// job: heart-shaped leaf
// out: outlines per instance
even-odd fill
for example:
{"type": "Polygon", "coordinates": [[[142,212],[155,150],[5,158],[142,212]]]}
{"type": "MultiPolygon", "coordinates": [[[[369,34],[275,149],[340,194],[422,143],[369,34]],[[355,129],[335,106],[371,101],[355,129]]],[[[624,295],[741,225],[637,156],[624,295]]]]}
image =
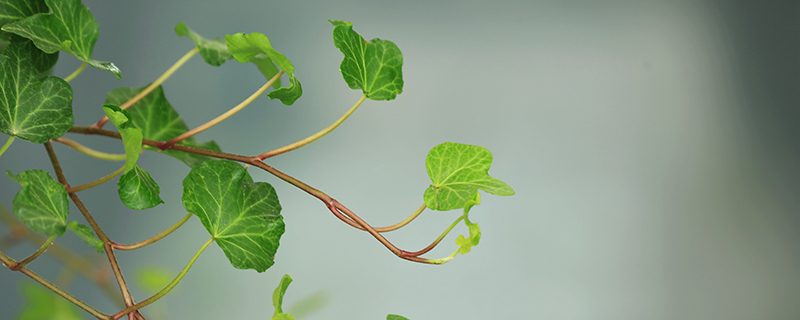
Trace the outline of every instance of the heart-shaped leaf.
{"type": "Polygon", "coordinates": [[[210,160],[192,168],[183,182],[183,204],[187,211],[197,216],[228,258],[233,266],[240,269],[254,269],[258,272],[263,272],[274,263],[274,256],[279,246],[279,240],[284,231],[284,223],[280,212],[281,208],[275,191],[270,184],[263,182],[254,182],[242,166],[232,161],[224,160],[210,160]]]}
{"type": "MultiPolygon", "coordinates": [[[[175,110],[166,99],[161,86],[159,86],[141,100],[128,109],[131,114],[132,127],[140,129],[145,139],[161,141],[166,141],[190,130],[175,110]]],[[[146,88],[120,87],[108,92],[105,103],[118,105],[122,104],[146,88]]],[[[191,167],[195,166],[206,160],[211,159],[210,157],[168,149],[161,152],[182,161],[191,167]]],[[[213,141],[200,143],[194,137],[190,137],[177,144],[216,151],[220,151],[219,146],[213,141]]],[[[146,149],[155,150],[147,145],[146,149]]]]}
{"type": "Polygon", "coordinates": [[[213,66],[219,66],[233,57],[227,48],[224,40],[220,38],[209,40],[201,36],[190,29],[182,22],[179,22],[175,29],[175,33],[179,36],[186,36],[194,43],[198,49],[201,56],[205,62],[213,66]]]}
{"type": "Polygon", "coordinates": [[[2,93],[0,97],[0,132],[36,143],[43,143],[61,136],[73,126],[74,120],[72,110],[72,88],[61,78],[50,76],[40,77],[33,68],[30,53],[33,46],[28,42],[16,42],[8,45],[0,57],[0,89],[2,93]]]}
{"type": "Polygon", "coordinates": [[[368,42],[352,29],[352,23],[348,22],[328,20],[335,26],[333,33],[333,39],[335,46],[343,53],[344,58],[340,66],[340,71],[345,81],[351,89],[361,89],[370,100],[393,100],[403,89],[402,69],[403,59],[402,54],[398,47],[390,41],[375,38],[368,42]]]}
{"type": "Polygon", "coordinates": [[[21,222],[35,231],[44,233],[48,236],[60,236],[65,233],[69,211],[68,195],[63,185],[52,178],[48,172],[41,170],[27,170],[15,176],[10,171],[6,171],[7,175],[22,185],[22,189],[17,193],[12,202],[14,214],[21,222]]]}
{"type": "Polygon", "coordinates": [[[508,196],[514,194],[514,190],[503,181],[489,176],[488,171],[492,162],[492,154],[488,149],[478,146],[447,142],[432,148],[426,159],[426,168],[432,184],[424,193],[424,201],[429,208],[442,211],[461,208],[465,207],[468,201],[475,199],[478,189],[492,194],[508,196]]]}
{"type": "Polygon", "coordinates": [[[143,135],[139,128],[132,127],[133,121],[132,116],[128,110],[122,110],[117,105],[105,104],[103,108],[110,121],[118,128],[123,142],[126,154],[126,163],[123,173],[118,183],[118,193],[122,202],[131,209],[140,210],[152,208],[164,202],[159,196],[160,190],[159,186],[152,178],[147,171],[136,164],[141,151],[143,135]]]}
{"type": "Polygon", "coordinates": [[[273,305],[275,309],[274,313],[270,320],[294,320],[294,317],[290,314],[283,312],[282,307],[283,298],[288,287],[292,281],[292,278],[287,274],[283,276],[279,285],[273,292],[273,305]]]}
{"type": "Polygon", "coordinates": [[[104,245],[102,241],[96,237],[92,230],[88,226],[80,224],[76,221],[70,221],[66,227],[77,235],[88,245],[92,247],[99,253],[104,252],[104,245]]]}
{"type": "Polygon", "coordinates": [[[31,39],[38,48],[47,53],[54,53],[62,50],[69,53],[79,59],[96,68],[112,72],[119,80],[121,71],[112,63],[99,61],[91,59],[93,48],[99,34],[98,24],[87,7],[82,4],[80,0],[45,0],[46,5],[50,8],[51,13],[38,13],[8,24],[2,27],[3,31],[14,33],[25,38],[31,39]]]}
{"type": "Polygon", "coordinates": [[[254,62],[267,79],[270,79],[278,73],[278,68],[282,69],[289,77],[291,86],[287,87],[277,88],[280,84],[276,82],[276,90],[269,93],[268,96],[272,99],[280,99],[282,103],[289,105],[293,104],[302,94],[302,88],[300,83],[294,74],[294,68],[290,61],[282,54],[273,48],[269,40],[264,34],[258,33],[246,34],[242,33],[225,36],[228,49],[237,61],[244,63],[249,62],[254,62]]]}

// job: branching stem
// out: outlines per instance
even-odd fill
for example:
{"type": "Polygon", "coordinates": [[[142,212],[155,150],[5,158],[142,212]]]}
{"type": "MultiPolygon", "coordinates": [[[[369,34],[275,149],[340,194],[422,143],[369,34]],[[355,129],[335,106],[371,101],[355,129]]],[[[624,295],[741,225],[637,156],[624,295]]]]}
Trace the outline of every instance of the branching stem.
{"type": "Polygon", "coordinates": [[[159,150],[165,150],[169,148],[173,145],[210,128],[237,113],[252,102],[261,95],[276,81],[277,81],[284,72],[282,69],[264,85],[246,99],[236,106],[212,120],[204,124],[182,134],[170,140],[161,146],[159,150]]]}
{"type": "MultiPolygon", "coordinates": [[[[137,102],[139,101],[150,93],[167,79],[178,69],[190,59],[194,55],[200,50],[195,47],[187,53],[157,79],[141,92],[119,106],[121,109],[125,109],[129,108],[137,102]]],[[[108,117],[105,116],[92,127],[101,128],[108,121],[108,117]]]]}
{"type": "Polygon", "coordinates": [[[52,141],[59,142],[84,154],[98,159],[112,161],[126,161],[126,154],[111,154],[94,150],[90,148],[84,146],[72,140],[62,137],[60,137],[52,140],[52,141]]]}
{"type": "Polygon", "coordinates": [[[56,236],[50,236],[42,245],[38,250],[28,257],[12,265],[9,265],[9,269],[13,271],[17,271],[37,258],[47,250],[53,242],[56,236]]]}
{"type": "Polygon", "coordinates": [[[148,245],[156,242],[162,239],[176,230],[192,217],[191,212],[185,216],[179,221],[175,224],[164,231],[148,239],[132,244],[125,245],[112,242],[111,246],[115,249],[120,250],[134,250],[148,245]]]}
{"type": "Polygon", "coordinates": [[[335,122],[323,130],[302,140],[296,142],[274,150],[269,151],[256,156],[256,159],[261,160],[297,149],[309,144],[326,135],[335,129],[345,121],[366,99],[365,93],[356,103],[353,107],[347,111],[344,115],[335,122]]]}
{"type": "Polygon", "coordinates": [[[165,295],[175,287],[190,269],[200,255],[215,239],[211,238],[199,249],[186,266],[178,275],[178,276],[163,289],[149,298],[141,302],[127,308],[113,315],[112,319],[118,319],[126,315],[150,304],[158,300],[165,295]]]}

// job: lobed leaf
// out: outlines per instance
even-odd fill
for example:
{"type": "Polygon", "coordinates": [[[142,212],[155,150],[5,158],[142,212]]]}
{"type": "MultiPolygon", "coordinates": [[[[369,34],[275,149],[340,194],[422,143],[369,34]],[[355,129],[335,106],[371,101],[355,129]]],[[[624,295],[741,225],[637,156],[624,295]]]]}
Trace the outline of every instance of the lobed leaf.
{"type": "MultiPolygon", "coordinates": [[[[132,127],[140,129],[145,139],[161,141],[167,141],[190,130],[178,114],[165,98],[162,87],[160,86],[141,100],[128,109],[131,114],[132,127]]],[[[118,87],[107,94],[106,99],[107,104],[121,105],[146,88],[146,86],[141,88],[127,87],[118,87]]],[[[210,157],[168,149],[161,152],[182,161],[191,167],[195,166],[206,160],[211,159],[210,157]]],[[[213,141],[199,143],[194,137],[190,137],[177,144],[216,151],[220,151],[219,146],[213,141]]],[[[147,146],[145,148],[151,150],[157,149],[147,146]]]]}
{"type": "Polygon", "coordinates": [[[8,45],[0,57],[0,89],[2,93],[0,97],[0,132],[35,143],[43,143],[61,136],[75,123],[72,111],[72,88],[61,78],[50,76],[40,77],[32,66],[32,62],[30,53],[33,46],[28,42],[16,42],[8,45]]]}
{"type": "Polygon", "coordinates": [[[119,80],[121,71],[112,63],[99,61],[91,59],[93,49],[99,34],[98,24],[87,7],[82,4],[80,0],[45,0],[46,5],[50,8],[51,13],[37,13],[1,27],[3,31],[10,32],[32,40],[36,47],[47,53],[54,53],[60,50],[66,51],[82,61],[96,68],[112,72],[119,80]]]}
{"type": "MultiPolygon", "coordinates": [[[[20,20],[37,13],[46,13],[50,10],[45,4],[45,0],[4,0],[0,2],[0,27],[12,22],[20,20]]],[[[12,34],[0,31],[0,40],[10,42],[12,39],[12,34]]]]}
{"type": "Polygon", "coordinates": [[[99,253],[104,253],[104,243],[99,239],[95,235],[91,228],[85,225],[80,224],[76,221],[72,221],[67,223],[66,227],[77,235],[88,245],[93,248],[99,253]]]}
{"type": "Polygon", "coordinates": [[[246,34],[242,33],[225,36],[228,49],[236,60],[242,63],[254,62],[267,79],[271,79],[279,72],[278,68],[282,69],[289,77],[291,86],[287,87],[279,88],[279,82],[274,83],[276,90],[269,93],[268,96],[272,99],[279,99],[283,103],[287,105],[293,104],[302,94],[302,88],[300,83],[296,78],[294,74],[294,67],[288,59],[282,54],[273,48],[269,40],[264,34],[258,33],[246,34]]]}
{"type": "Polygon", "coordinates": [[[212,236],[236,269],[253,269],[261,273],[274,264],[274,256],[279,246],[279,240],[284,231],[284,223],[280,212],[281,208],[275,191],[270,184],[263,182],[254,182],[242,166],[232,161],[224,160],[209,160],[193,168],[184,180],[182,200],[186,210],[199,218],[206,229],[212,236]]]}
{"type": "Polygon", "coordinates": [[[282,278],[280,283],[273,293],[273,304],[275,311],[271,319],[269,320],[294,320],[294,317],[290,314],[283,312],[282,307],[283,298],[287,289],[289,285],[292,281],[292,278],[286,273],[282,278]]]}
{"type": "Polygon", "coordinates": [[[69,204],[66,190],[62,184],[52,178],[48,172],[41,170],[27,170],[15,176],[9,171],[5,171],[9,177],[22,185],[22,189],[17,193],[12,202],[14,215],[24,224],[35,231],[44,233],[48,236],[60,236],[65,233],[69,211],[69,204]]]}
{"type": "Polygon", "coordinates": [[[507,196],[514,194],[514,190],[503,181],[489,176],[488,171],[492,162],[492,154],[488,149],[478,146],[446,142],[435,147],[430,151],[426,159],[426,168],[432,184],[424,193],[424,201],[429,208],[442,211],[466,207],[468,201],[476,199],[477,189],[493,194],[507,196]]]}
{"type": "Polygon", "coordinates": [[[118,193],[122,202],[128,207],[135,210],[140,210],[152,208],[164,202],[159,196],[160,190],[159,186],[152,178],[147,171],[136,164],[141,151],[143,135],[139,128],[131,127],[133,123],[133,118],[131,114],[128,110],[124,110],[113,104],[105,104],[103,109],[109,119],[119,130],[124,146],[126,154],[126,163],[123,173],[118,183],[118,193]]]}
{"type": "Polygon", "coordinates": [[[41,320],[45,319],[70,320],[80,320],[84,319],[80,309],[76,306],[57,294],[37,283],[29,282],[24,282],[19,285],[26,304],[20,310],[15,319],[18,320],[41,320]]]}
{"type": "Polygon", "coordinates": [[[183,22],[179,22],[175,29],[176,34],[181,37],[185,36],[194,42],[205,62],[213,66],[220,66],[227,60],[231,59],[232,57],[231,53],[229,52],[224,40],[220,38],[215,38],[211,40],[204,38],[187,27],[183,22]]]}
{"type": "Polygon", "coordinates": [[[343,53],[344,58],[340,66],[340,71],[345,81],[351,89],[361,89],[370,100],[394,100],[398,94],[402,93],[403,86],[402,71],[403,58],[400,50],[393,42],[376,38],[368,42],[352,29],[352,22],[334,21],[329,20],[335,27],[333,33],[334,45],[343,53]]]}

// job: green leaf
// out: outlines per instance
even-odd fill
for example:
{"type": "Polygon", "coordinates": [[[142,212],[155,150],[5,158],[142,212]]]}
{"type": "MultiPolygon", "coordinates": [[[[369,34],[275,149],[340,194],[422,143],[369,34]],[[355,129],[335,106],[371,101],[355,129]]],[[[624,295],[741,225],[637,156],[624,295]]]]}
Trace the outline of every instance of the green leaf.
{"type": "Polygon", "coordinates": [[[53,53],[46,53],[42,51],[35,47],[31,41],[26,41],[30,49],[31,58],[31,62],[34,69],[37,73],[41,75],[45,75],[57,62],[59,56],[59,52],[53,53]]]}
{"type": "Polygon", "coordinates": [[[476,198],[467,202],[464,208],[463,216],[465,224],[469,230],[470,236],[465,238],[463,235],[459,235],[455,241],[460,248],[459,249],[460,254],[465,254],[471,251],[471,247],[478,246],[481,235],[479,226],[477,223],[473,223],[469,220],[468,213],[474,205],[480,204],[480,194],[476,192],[476,198]]]}
{"type": "Polygon", "coordinates": [[[67,229],[73,231],[77,235],[88,245],[92,247],[99,253],[104,253],[104,244],[101,240],[96,237],[91,228],[85,225],[80,224],[76,221],[71,221],[66,225],[67,229]]]}
{"type": "Polygon", "coordinates": [[[328,20],[335,26],[333,33],[333,39],[335,46],[343,53],[344,58],[340,66],[340,71],[345,81],[351,89],[361,89],[370,100],[393,100],[403,89],[402,69],[403,59],[402,54],[398,47],[390,41],[375,38],[368,42],[352,29],[352,23],[348,22],[328,20]]]}
{"type": "Polygon", "coordinates": [[[275,308],[275,312],[270,320],[294,320],[294,317],[290,314],[283,312],[282,307],[283,298],[286,291],[289,285],[292,281],[292,278],[287,274],[283,276],[279,285],[275,290],[273,294],[273,305],[275,308]]]}
{"type": "Polygon", "coordinates": [[[131,209],[140,210],[148,209],[165,202],[159,197],[160,187],[152,178],[149,173],[136,164],[133,169],[123,174],[118,183],[118,193],[123,203],[131,209]]]}
{"type": "Polygon", "coordinates": [[[187,211],[197,216],[207,230],[214,238],[233,266],[240,269],[254,269],[258,272],[263,272],[274,263],[274,257],[279,245],[279,240],[284,231],[284,223],[280,212],[281,208],[275,191],[270,184],[263,182],[254,183],[250,175],[236,162],[225,160],[210,160],[192,168],[183,182],[183,204],[187,211]]]}
{"type": "MultiPolygon", "coordinates": [[[[132,119],[132,127],[140,129],[145,139],[161,141],[167,141],[189,130],[187,126],[175,110],[166,100],[161,85],[129,109],[132,119]]],[[[118,105],[122,104],[146,88],[146,86],[141,88],[125,87],[119,87],[108,93],[106,97],[106,103],[118,105]]],[[[161,152],[182,161],[191,167],[195,166],[211,158],[206,156],[172,150],[168,149],[161,152]]],[[[220,151],[219,145],[212,141],[202,143],[197,141],[193,136],[177,144],[216,151],[220,151]]],[[[145,148],[151,150],[157,149],[147,146],[145,148]]]]}
{"type": "MultiPolygon", "coordinates": [[[[45,0],[4,0],[0,2],[0,27],[12,22],[20,20],[37,13],[47,13],[49,10],[45,4],[45,0]]],[[[5,41],[12,41],[12,34],[4,32],[0,32],[0,40],[5,41]]]]}
{"type": "Polygon", "coordinates": [[[32,62],[28,46],[33,47],[26,41],[25,43],[12,43],[7,46],[0,57],[0,89],[2,93],[0,97],[0,132],[35,143],[43,143],[61,136],[73,126],[74,120],[72,110],[72,88],[61,78],[50,76],[40,77],[32,66],[32,62]]]}
{"type": "Polygon", "coordinates": [[[21,293],[26,302],[16,316],[15,320],[81,320],[83,319],[81,310],[76,306],[50,290],[37,283],[29,282],[24,282],[20,284],[21,293]]]}
{"type": "Polygon", "coordinates": [[[154,294],[166,287],[173,279],[174,277],[169,270],[161,267],[153,266],[146,266],[137,270],[135,274],[135,282],[149,294],[154,294]]]}
{"type": "MultiPolygon", "coordinates": [[[[237,61],[242,63],[253,62],[257,65],[266,78],[270,79],[278,73],[278,67],[282,70],[289,76],[290,82],[290,87],[278,88],[267,95],[272,99],[279,99],[286,105],[292,105],[302,94],[302,89],[300,83],[296,78],[294,74],[294,67],[288,59],[282,54],[273,48],[269,40],[264,34],[258,33],[246,34],[242,33],[225,36],[227,46],[230,52],[237,61]]],[[[279,82],[275,83],[279,86],[279,82]]]]}
{"type": "Polygon", "coordinates": [[[213,66],[220,66],[227,60],[231,59],[232,55],[228,50],[224,40],[220,38],[216,38],[211,40],[206,39],[196,33],[187,27],[183,22],[179,22],[175,29],[175,33],[179,36],[185,36],[194,42],[199,51],[200,54],[207,63],[213,66]]]}
{"type": "Polygon", "coordinates": [[[478,146],[446,142],[435,147],[430,151],[426,159],[426,168],[432,184],[424,193],[424,201],[429,208],[442,211],[463,208],[469,200],[475,199],[478,189],[492,194],[507,196],[514,194],[514,190],[503,181],[489,176],[488,171],[492,162],[492,154],[488,149],[478,146]]]}
{"type": "Polygon", "coordinates": [[[3,31],[10,32],[32,40],[36,47],[47,53],[53,53],[62,50],[70,54],[96,68],[112,72],[119,80],[121,71],[112,63],[99,61],[91,59],[93,48],[99,34],[99,28],[97,23],[88,8],[83,5],[80,0],[45,0],[47,6],[51,9],[52,13],[38,13],[1,27],[3,31]]]}
{"type": "Polygon", "coordinates": [[[103,109],[109,119],[119,130],[124,146],[126,154],[126,162],[124,172],[118,183],[118,193],[122,202],[131,209],[140,210],[152,208],[164,202],[159,196],[160,190],[159,186],[152,178],[147,171],[136,164],[141,151],[143,135],[139,128],[131,127],[133,123],[133,117],[128,110],[124,110],[113,104],[105,104],[103,109]]]}
{"type": "Polygon", "coordinates": [[[41,170],[27,170],[15,176],[10,171],[6,171],[7,175],[22,185],[22,189],[18,192],[13,200],[13,213],[21,222],[35,231],[44,233],[48,236],[60,236],[65,233],[69,210],[68,196],[66,190],[62,184],[52,178],[48,172],[41,170]]]}
{"type": "Polygon", "coordinates": [[[399,315],[398,315],[391,314],[387,315],[387,320],[410,320],[404,317],[399,315]]]}

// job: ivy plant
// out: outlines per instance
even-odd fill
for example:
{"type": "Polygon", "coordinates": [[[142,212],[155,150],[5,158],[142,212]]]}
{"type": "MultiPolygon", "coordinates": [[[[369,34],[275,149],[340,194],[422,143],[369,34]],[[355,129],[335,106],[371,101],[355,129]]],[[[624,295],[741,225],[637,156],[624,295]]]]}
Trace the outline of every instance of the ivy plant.
{"type": "MultiPolygon", "coordinates": [[[[317,133],[286,146],[249,155],[227,153],[213,141],[198,142],[193,136],[224,121],[264,94],[286,105],[294,105],[304,93],[292,62],[275,48],[264,33],[238,33],[207,38],[178,21],[174,33],[189,40],[182,43],[191,49],[153,83],[139,87],[119,87],[106,94],[104,105],[88,106],[100,120],[91,124],[75,125],[72,90],[70,83],[87,65],[111,72],[112,80],[123,75],[113,63],[94,59],[93,52],[99,29],[96,20],[80,0],[0,0],[1,39],[5,44],[0,59],[0,131],[9,137],[0,151],[0,157],[17,138],[43,146],[55,176],[41,168],[7,173],[6,185],[19,185],[11,210],[0,209],[1,220],[17,231],[10,235],[41,243],[40,249],[19,261],[0,252],[0,260],[7,269],[33,279],[19,287],[26,302],[16,319],[79,319],[88,314],[98,319],[146,319],[144,308],[168,294],[188,272],[201,253],[213,243],[220,248],[234,268],[265,272],[277,262],[275,258],[285,226],[278,194],[270,183],[253,179],[248,170],[262,170],[322,201],[325,208],[341,221],[372,236],[400,259],[427,264],[442,264],[471,251],[479,242],[481,235],[478,224],[472,222],[467,214],[482,201],[480,192],[504,196],[514,195],[514,189],[488,173],[494,157],[485,147],[445,141],[430,150],[424,163],[432,183],[420,187],[421,206],[403,221],[388,227],[374,227],[329,194],[267,164],[266,160],[310,144],[336,129],[367,100],[394,101],[403,91],[403,56],[396,43],[378,38],[366,41],[349,21],[331,20],[333,45],[343,56],[339,69],[346,86],[362,92],[361,98],[337,121],[317,133]],[[155,151],[182,161],[192,169],[182,182],[182,202],[187,214],[162,232],[131,244],[118,243],[97,223],[91,204],[82,203],[79,194],[116,179],[119,201],[133,210],[157,210],[162,200],[158,179],[137,163],[141,152],[155,151]],[[230,110],[198,126],[189,127],[169,101],[161,84],[197,53],[211,66],[219,67],[229,60],[252,64],[265,76],[266,83],[230,110]],[[101,311],[70,294],[68,285],[56,285],[25,267],[54,245],[69,230],[80,236],[89,247],[106,256],[119,289],[98,286],[110,295],[122,293],[119,310],[101,311]],[[117,254],[151,245],[172,233],[195,215],[210,235],[180,273],[171,278],[163,272],[144,278],[153,295],[140,300],[132,297],[116,259],[117,254]],[[429,246],[417,251],[402,250],[382,235],[386,232],[401,229],[427,209],[438,211],[463,211],[429,246]],[[125,161],[121,168],[93,182],[73,187],[65,177],[70,168],[62,167],[52,144],[61,143],[90,157],[111,161],[125,161]],[[120,140],[125,154],[112,154],[86,147],[70,138],[94,135],[120,140]],[[443,258],[423,258],[462,221],[469,233],[455,238],[455,253],[443,258]],[[83,63],[74,73],[64,78],[48,75],[62,51],[83,63]],[[72,202],[88,225],[73,220],[68,203],[72,202]]],[[[285,275],[273,294],[274,320],[295,319],[281,307],[292,277],[285,275]]],[[[90,272],[95,265],[62,248],[61,252],[74,258],[64,263],[79,272],[90,272]]],[[[387,320],[407,319],[389,313],[387,320]]]]}

